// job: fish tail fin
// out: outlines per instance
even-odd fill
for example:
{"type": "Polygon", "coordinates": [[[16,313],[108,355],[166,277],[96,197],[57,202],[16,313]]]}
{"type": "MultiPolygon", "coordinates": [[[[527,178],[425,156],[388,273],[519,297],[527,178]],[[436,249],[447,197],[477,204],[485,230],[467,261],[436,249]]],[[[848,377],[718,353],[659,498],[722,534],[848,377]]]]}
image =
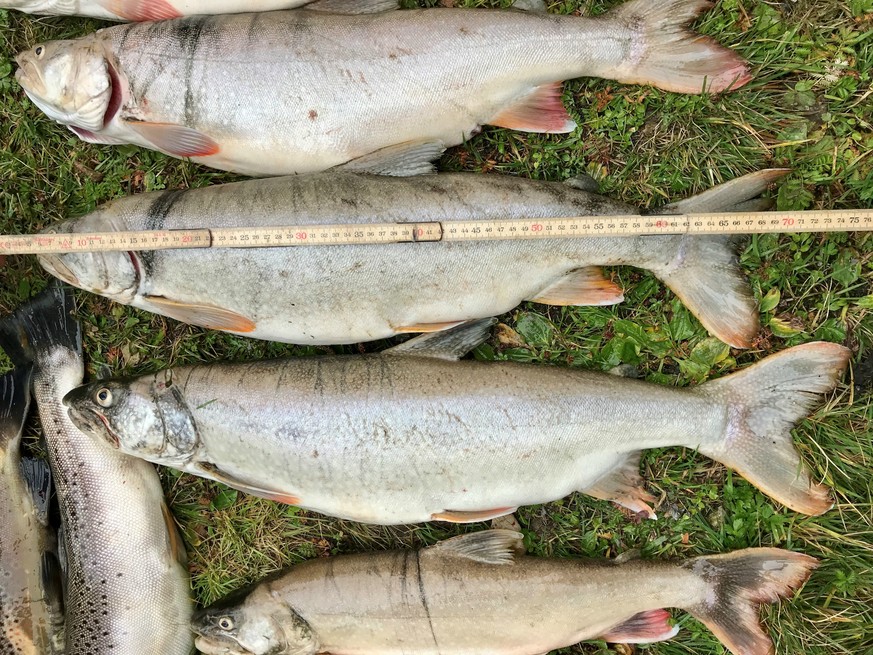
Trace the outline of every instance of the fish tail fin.
{"type": "MultiPolygon", "coordinates": [[[[670,287],[709,332],[733,347],[742,348],[750,347],[759,330],[759,317],[751,288],[740,268],[733,237],[722,235],[707,236],[687,235],[678,240],[679,246],[671,260],[663,265],[651,267],[654,273],[670,287]]],[[[765,169],[734,179],[687,199],[664,206],[654,212],[659,215],[737,211],[745,207],[773,183],[787,174],[789,169],[765,169]]]]}
{"type": "Polygon", "coordinates": [[[730,652],[740,655],[773,655],[773,643],[760,625],[759,606],[776,602],[781,598],[787,597],[803,585],[819,562],[814,557],[776,548],[752,548],[721,555],[694,558],[681,565],[699,576],[708,587],[709,592],[696,604],[683,608],[707,626],[730,652]]]}
{"type": "Polygon", "coordinates": [[[751,79],[746,61],[733,51],[720,45],[712,39],[690,30],[688,26],[698,15],[713,5],[707,0],[632,0],[619,6],[607,15],[608,19],[617,21],[631,32],[631,45],[627,56],[610,76],[623,83],[634,84],[650,84],[669,91],[692,94],[706,92],[716,93],[741,87],[751,79]]]}
{"type": "Polygon", "coordinates": [[[5,454],[10,448],[17,450],[29,408],[31,395],[30,390],[31,366],[20,366],[0,377],[0,453],[5,454]]]}
{"type": "Polygon", "coordinates": [[[48,356],[59,347],[80,354],[82,349],[82,341],[80,327],[74,316],[74,300],[71,290],[58,283],[52,282],[47,289],[11,314],[0,319],[0,346],[17,366],[26,366],[34,362],[39,366],[45,365],[48,356]]]}
{"type": "Polygon", "coordinates": [[[831,508],[832,502],[827,488],[812,481],[793,444],[790,430],[797,421],[806,416],[821,395],[832,390],[848,364],[851,350],[837,344],[824,342],[812,342],[785,350],[735,374],[702,385],[697,391],[729,407],[729,422],[722,441],[700,445],[699,452],[735,470],[766,494],[795,511],[818,516],[831,508]]]}

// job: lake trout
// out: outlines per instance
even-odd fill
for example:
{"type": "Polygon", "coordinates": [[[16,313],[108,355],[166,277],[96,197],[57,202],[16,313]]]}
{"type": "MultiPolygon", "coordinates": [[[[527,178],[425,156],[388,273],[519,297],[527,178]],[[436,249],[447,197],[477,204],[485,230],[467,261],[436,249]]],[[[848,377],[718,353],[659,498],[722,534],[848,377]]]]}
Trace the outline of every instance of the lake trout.
{"type": "Polygon", "coordinates": [[[759,606],[787,597],[802,585],[819,562],[810,556],[774,548],[755,548],[679,561],[547,559],[523,556],[522,534],[506,530],[490,530],[456,537],[418,551],[369,553],[311,560],[197,613],[192,623],[199,650],[207,655],[311,655],[327,652],[337,655],[468,655],[472,653],[538,655],[585,640],[600,639],[615,643],[650,643],[672,639],[680,630],[669,623],[668,606],[683,609],[705,624],[734,655],[772,655],[774,646],[758,621],[759,606]]]}
{"type": "Polygon", "coordinates": [[[733,375],[689,389],[678,389],[577,369],[506,362],[453,361],[486,339],[492,320],[482,320],[439,333],[420,336],[377,355],[297,358],[176,368],[128,380],[99,381],[72,391],[64,398],[72,421],[83,431],[100,438],[125,453],[227,484],[238,489],[342,518],[377,524],[403,524],[437,520],[464,522],[485,520],[513,512],[518,506],[543,503],[577,491],[616,502],[655,518],[638,472],[642,449],[678,446],[692,448],[732,468],[772,498],[802,513],[821,514],[832,506],[826,488],[812,482],[792,444],[789,428],[807,413],[818,395],[831,390],[848,362],[850,350],[833,343],[811,343],[791,348],[733,375]]]}
{"type": "Polygon", "coordinates": [[[57,655],[63,650],[62,574],[56,552],[56,538],[49,525],[48,515],[51,492],[51,477],[49,469],[41,460],[22,458],[20,451],[22,433],[30,404],[31,368],[16,369],[0,377],[0,491],[0,614],[0,652],[4,655],[57,655]]]}
{"type": "Polygon", "coordinates": [[[568,133],[577,126],[561,103],[561,80],[585,76],[596,76],[684,93],[719,92],[740,87],[751,79],[745,63],[737,54],[684,27],[711,3],[701,0],[631,0],[603,17],[591,18],[509,10],[433,8],[348,16],[303,10],[188,18],[110,27],[79,39],[41,44],[19,55],[16,78],[39,109],[87,142],[138,145],[217,168],[255,176],[316,172],[354,161],[357,170],[403,175],[428,170],[443,148],[460,144],[486,124],[540,133],[568,133]]]}
{"type": "Polygon", "coordinates": [[[156,470],[144,460],[129,457],[80,432],[70,421],[61,401],[67,392],[82,383],[84,371],[79,325],[72,316],[73,304],[71,295],[56,285],[0,322],[0,345],[15,363],[34,363],[34,392],[54,476],[61,513],[67,580],[64,601],[66,616],[66,655],[146,654],[189,655],[193,641],[186,624],[192,611],[187,571],[182,563],[185,550],[166,506],[156,470]]]}
{"type": "Polygon", "coordinates": [[[307,5],[310,10],[332,11],[342,13],[343,9],[351,9],[361,14],[369,7],[375,7],[370,11],[380,11],[396,7],[398,2],[391,0],[0,0],[0,8],[9,8],[32,14],[94,17],[113,21],[149,21],[170,19],[193,15],[212,15],[271,11],[294,8],[307,5]]]}
{"type": "MultiPolygon", "coordinates": [[[[40,256],[41,265],[60,280],[119,302],[201,326],[274,341],[308,344],[357,343],[406,333],[437,331],[466,320],[503,314],[527,299],[553,305],[605,305],[623,301],[623,291],[595,268],[599,265],[629,264],[651,270],[677,294],[710,332],[734,347],[749,347],[759,331],[758,315],[753,296],[727,237],[681,235],[435,243],[84,253],[40,256]]],[[[313,175],[252,181],[185,191],[165,191],[117,199],[83,217],[51,226],[50,232],[97,232],[129,230],[431,221],[490,220],[622,214],[639,214],[639,209],[567,185],[500,176],[449,174],[403,178],[331,172],[313,175]]],[[[661,209],[666,213],[739,209],[786,171],[766,170],[723,184],[703,194],[661,209]]]]}

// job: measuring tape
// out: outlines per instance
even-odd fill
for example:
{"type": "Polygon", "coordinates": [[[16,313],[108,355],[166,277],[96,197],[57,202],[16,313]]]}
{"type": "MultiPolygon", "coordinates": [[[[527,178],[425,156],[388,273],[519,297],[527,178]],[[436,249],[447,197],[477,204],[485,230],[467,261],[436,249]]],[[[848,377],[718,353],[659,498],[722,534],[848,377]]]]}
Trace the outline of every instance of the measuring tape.
{"type": "Polygon", "coordinates": [[[177,249],[276,247],[502,240],[543,239],[574,237],[694,234],[700,235],[853,231],[873,231],[873,209],[858,210],[826,210],[795,212],[706,213],[681,215],[620,215],[587,217],[358,224],[196,229],[0,236],[0,254],[61,254],[75,252],[130,251],[177,249]]]}

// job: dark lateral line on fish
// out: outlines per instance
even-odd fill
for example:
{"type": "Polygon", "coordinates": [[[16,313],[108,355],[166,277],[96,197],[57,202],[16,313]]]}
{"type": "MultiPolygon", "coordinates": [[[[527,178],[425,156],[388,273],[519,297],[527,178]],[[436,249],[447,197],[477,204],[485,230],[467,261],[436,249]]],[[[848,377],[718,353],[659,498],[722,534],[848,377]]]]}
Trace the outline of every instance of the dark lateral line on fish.
{"type": "Polygon", "coordinates": [[[795,212],[746,212],[675,215],[627,215],[516,219],[294,226],[184,229],[0,236],[0,254],[63,254],[75,252],[138,251],[174,249],[290,247],[329,245],[377,245],[447,241],[479,241],[692,234],[697,235],[873,231],[873,209],[851,209],[847,210],[815,210],[795,212]]]}

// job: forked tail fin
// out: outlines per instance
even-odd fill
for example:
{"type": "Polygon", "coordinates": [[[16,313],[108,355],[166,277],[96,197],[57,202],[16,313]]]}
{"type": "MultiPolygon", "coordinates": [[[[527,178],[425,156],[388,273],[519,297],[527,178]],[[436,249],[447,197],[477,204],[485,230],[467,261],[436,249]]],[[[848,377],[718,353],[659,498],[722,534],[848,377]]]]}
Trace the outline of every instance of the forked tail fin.
{"type": "Polygon", "coordinates": [[[729,406],[729,424],[721,442],[700,445],[700,452],[735,470],[765,493],[793,510],[812,515],[822,514],[833,505],[827,488],[812,481],[793,445],[790,430],[819,400],[819,395],[831,391],[847,366],[851,352],[837,343],[815,342],[791,348],[770,357],[744,370],[701,386],[697,392],[729,406]]]}
{"type": "Polygon", "coordinates": [[[610,76],[623,83],[636,84],[650,84],[669,91],[683,93],[720,92],[741,87],[752,79],[745,60],[733,51],[720,45],[710,38],[691,31],[688,26],[697,16],[713,5],[708,0],[630,0],[607,14],[605,18],[623,23],[631,33],[630,49],[627,57],[610,76]]]}
{"type": "Polygon", "coordinates": [[[0,376],[0,455],[4,455],[9,449],[14,449],[17,455],[21,436],[29,408],[31,395],[30,389],[31,373],[31,366],[22,366],[0,376]]]}
{"type": "Polygon", "coordinates": [[[70,289],[56,282],[52,282],[46,290],[19,308],[11,315],[0,318],[0,346],[17,366],[27,366],[34,361],[39,369],[49,364],[45,360],[55,348],[60,347],[77,354],[81,354],[82,344],[80,326],[73,314],[74,302],[70,289]]]}
{"type": "Polygon", "coordinates": [[[710,586],[710,592],[697,605],[682,607],[705,624],[734,655],[771,655],[773,651],[772,641],[762,629],[759,619],[759,606],[777,601],[790,595],[803,584],[819,563],[814,557],[775,548],[753,548],[722,555],[695,558],[681,565],[696,574],[710,586]]]}

